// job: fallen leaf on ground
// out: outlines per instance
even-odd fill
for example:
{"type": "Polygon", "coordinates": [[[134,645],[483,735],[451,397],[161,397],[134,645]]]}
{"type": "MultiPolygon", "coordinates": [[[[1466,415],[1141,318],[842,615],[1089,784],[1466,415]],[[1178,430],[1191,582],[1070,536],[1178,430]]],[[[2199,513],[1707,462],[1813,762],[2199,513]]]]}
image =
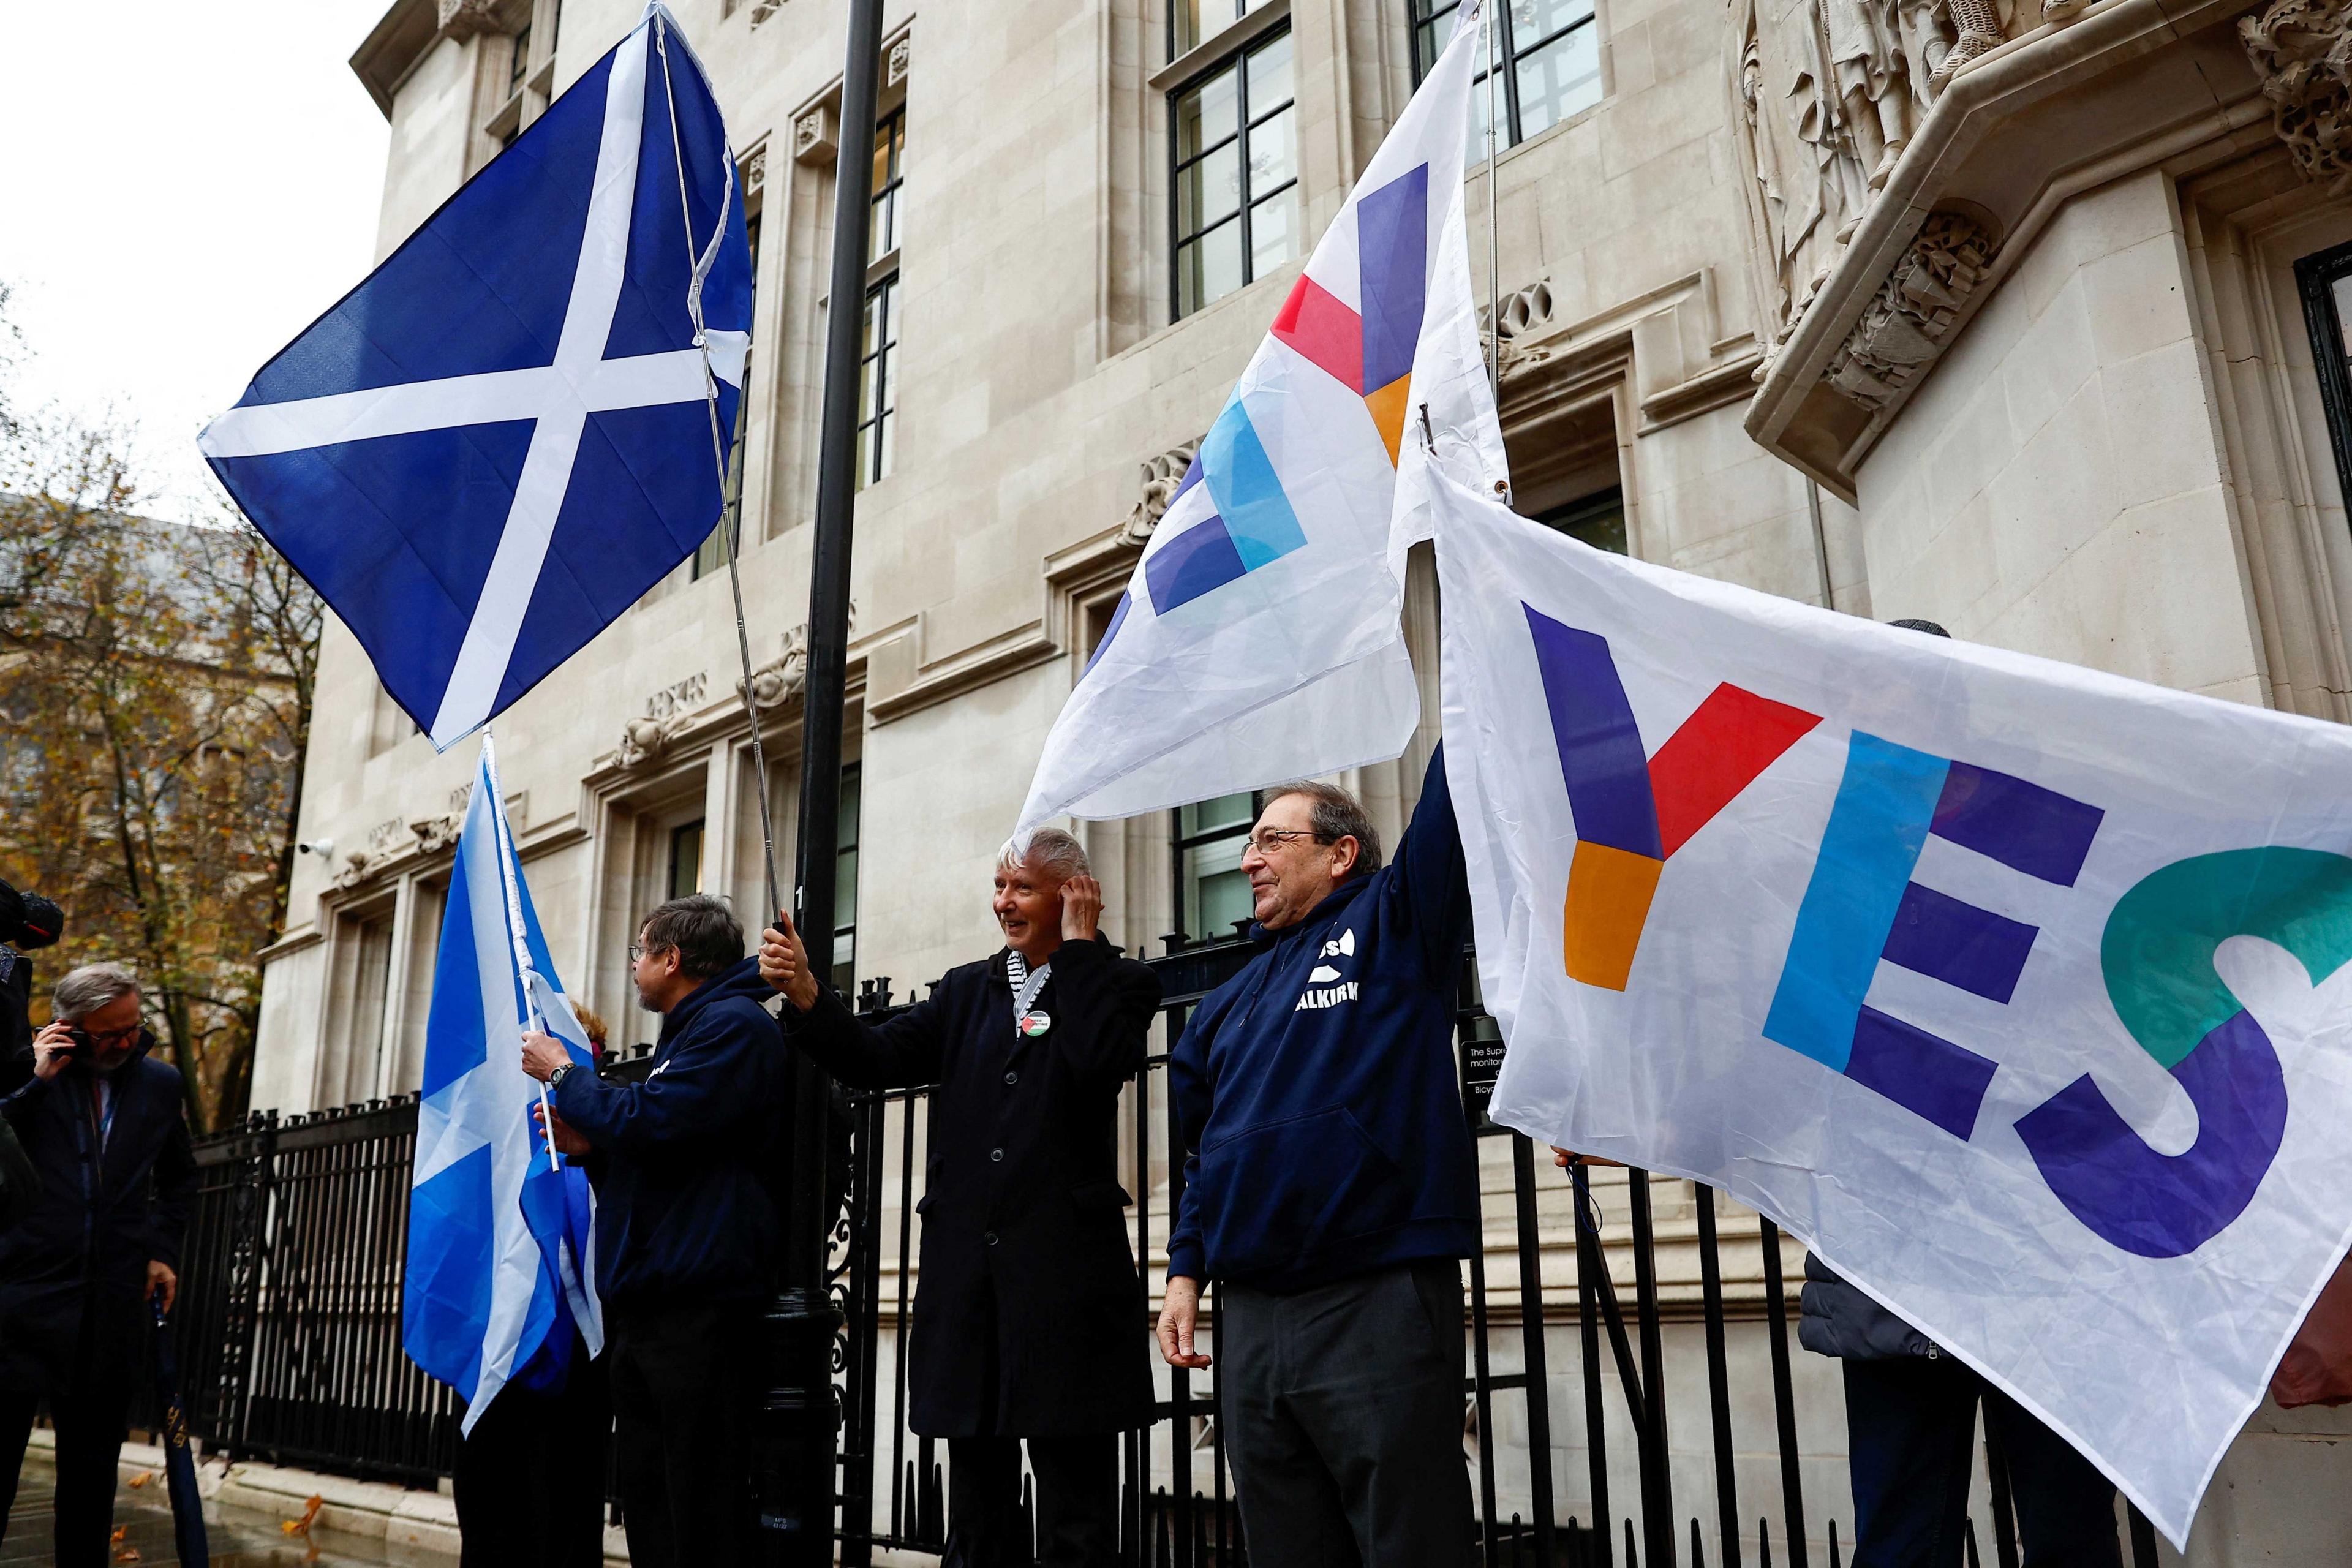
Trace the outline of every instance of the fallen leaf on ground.
{"type": "Polygon", "coordinates": [[[133,1490],[141,1489],[155,1479],[156,1472],[150,1471],[142,1473],[131,1479],[128,1484],[133,1490]]]}

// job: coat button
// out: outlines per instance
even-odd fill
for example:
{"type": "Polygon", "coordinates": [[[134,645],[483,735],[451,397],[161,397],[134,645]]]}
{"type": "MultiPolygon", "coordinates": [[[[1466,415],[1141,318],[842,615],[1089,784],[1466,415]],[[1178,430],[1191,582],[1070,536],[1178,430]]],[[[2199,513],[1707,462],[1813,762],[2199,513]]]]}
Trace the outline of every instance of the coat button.
{"type": "Polygon", "coordinates": [[[984,1233],[983,1239],[986,1245],[992,1247],[998,1245],[999,1238],[996,1233],[992,1230],[984,1233]]]}
{"type": "Polygon", "coordinates": [[[1017,1071],[1007,1071],[1003,1076],[1003,1081],[1008,1087],[1016,1084],[1019,1077],[1017,1071]]]}
{"type": "Polygon", "coordinates": [[[992,1150],[989,1157],[992,1163],[1002,1163],[1005,1156],[1003,1149],[1000,1147],[992,1150]]]}

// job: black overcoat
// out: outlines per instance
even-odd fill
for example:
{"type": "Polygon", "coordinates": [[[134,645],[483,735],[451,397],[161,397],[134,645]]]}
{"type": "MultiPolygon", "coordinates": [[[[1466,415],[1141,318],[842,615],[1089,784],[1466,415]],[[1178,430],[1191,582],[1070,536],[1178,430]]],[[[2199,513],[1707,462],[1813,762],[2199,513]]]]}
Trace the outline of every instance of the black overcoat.
{"type": "Polygon", "coordinates": [[[1005,952],[948,972],[924,1001],[878,1026],[859,1021],[828,988],[808,1013],[783,1007],[787,1037],[844,1082],[870,1089],[934,1084],[908,1377],[911,1428],[929,1436],[1076,1435],[1129,1430],[1150,1420],[1148,1300],[1132,1256],[1117,1164],[1117,1107],[1121,1086],[1141,1068],[1161,989],[1154,973],[1099,940],[1064,942],[1034,1007],[1053,1020],[1045,1034],[1025,1039],[1015,1031],[1005,952]]]}
{"type": "Polygon", "coordinates": [[[73,1387],[77,1342],[86,1302],[95,1309],[92,1375],[125,1392],[143,1375],[152,1321],[145,1302],[146,1268],[152,1259],[179,1270],[182,1239],[195,1185],[195,1166],[184,1109],[181,1074],[148,1055],[153,1042],[143,1033],[132,1057],[112,1073],[116,1103],[101,1154],[90,1119],[90,1075],[73,1066],[48,1081],[30,1077],[30,1058],[10,1060],[2,1088],[13,1089],[0,1106],[41,1178],[39,1201],[0,1238],[0,1389],[26,1392],[73,1387]]]}

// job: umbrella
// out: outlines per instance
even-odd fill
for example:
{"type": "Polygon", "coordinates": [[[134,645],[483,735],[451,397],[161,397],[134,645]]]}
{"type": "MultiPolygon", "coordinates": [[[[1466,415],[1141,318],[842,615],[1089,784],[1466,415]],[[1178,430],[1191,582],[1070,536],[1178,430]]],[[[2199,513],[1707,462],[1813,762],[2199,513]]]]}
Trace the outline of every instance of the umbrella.
{"type": "Polygon", "coordinates": [[[163,1415],[163,1434],[168,1492],[172,1507],[178,1562],[185,1568],[209,1568],[209,1546],[184,1407],[177,1387],[178,1378],[161,1289],[150,1300],[157,1333],[154,1340],[157,1390],[163,1415]]]}

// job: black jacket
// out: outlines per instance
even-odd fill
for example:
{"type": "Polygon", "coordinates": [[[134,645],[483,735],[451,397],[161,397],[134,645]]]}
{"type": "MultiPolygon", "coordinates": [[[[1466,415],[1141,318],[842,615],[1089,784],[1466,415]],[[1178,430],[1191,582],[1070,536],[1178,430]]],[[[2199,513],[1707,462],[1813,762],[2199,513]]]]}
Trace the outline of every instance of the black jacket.
{"type": "Polygon", "coordinates": [[[29,1072],[34,1032],[29,1025],[29,1006],[33,971],[32,961],[7,945],[0,944],[0,1062],[22,1063],[22,1070],[29,1072]]]}
{"type": "Polygon", "coordinates": [[[0,1107],[41,1178],[42,1196],[0,1240],[0,1387],[21,1392],[73,1386],[77,1342],[86,1306],[92,1313],[91,1373],[126,1394],[144,1372],[151,1321],[145,1300],[146,1265],[153,1259],[178,1270],[182,1238],[195,1186],[195,1166],[184,1110],[181,1073],[149,1056],[153,1041],[143,1034],[131,1058],[111,1074],[114,1104],[101,1154],[91,1119],[94,1075],[74,1065],[48,1081],[32,1077],[30,1057],[8,1058],[0,1088],[12,1089],[0,1107]]]}
{"type": "Polygon", "coordinates": [[[936,1083],[931,1098],[919,1284],[909,1351],[910,1426],[928,1436],[1050,1436],[1120,1431],[1147,1424],[1151,1405],[1147,1300],[1130,1249],[1118,1170],[1117,1110],[1121,1086],[1141,1068],[1161,989],[1155,974],[1101,941],[1064,942],[1034,1006],[1052,1019],[1048,1030],[1032,1038],[1016,1034],[1004,952],[948,972],[925,1000],[879,1026],[858,1021],[829,989],[806,1015],[785,1006],[786,1037],[843,1081],[868,1089],[936,1083]]]}
{"type": "Polygon", "coordinates": [[[567,1073],[553,1097],[561,1116],[597,1148],[597,1283],[605,1302],[662,1306],[762,1300],[770,1289],[782,1225],[769,1178],[776,1164],[769,1145],[782,1120],[784,1079],[777,1025],[761,1004],[774,998],[749,957],[699,986],[665,1016],[650,1072],[640,1084],[609,1084],[584,1068],[567,1073]]]}
{"type": "Polygon", "coordinates": [[[1800,1343],[1815,1353],[1847,1360],[1877,1360],[1941,1356],[1942,1350],[1915,1327],[1834,1273],[1809,1251],[1804,1258],[1804,1282],[1801,1297],[1800,1343]]]}

